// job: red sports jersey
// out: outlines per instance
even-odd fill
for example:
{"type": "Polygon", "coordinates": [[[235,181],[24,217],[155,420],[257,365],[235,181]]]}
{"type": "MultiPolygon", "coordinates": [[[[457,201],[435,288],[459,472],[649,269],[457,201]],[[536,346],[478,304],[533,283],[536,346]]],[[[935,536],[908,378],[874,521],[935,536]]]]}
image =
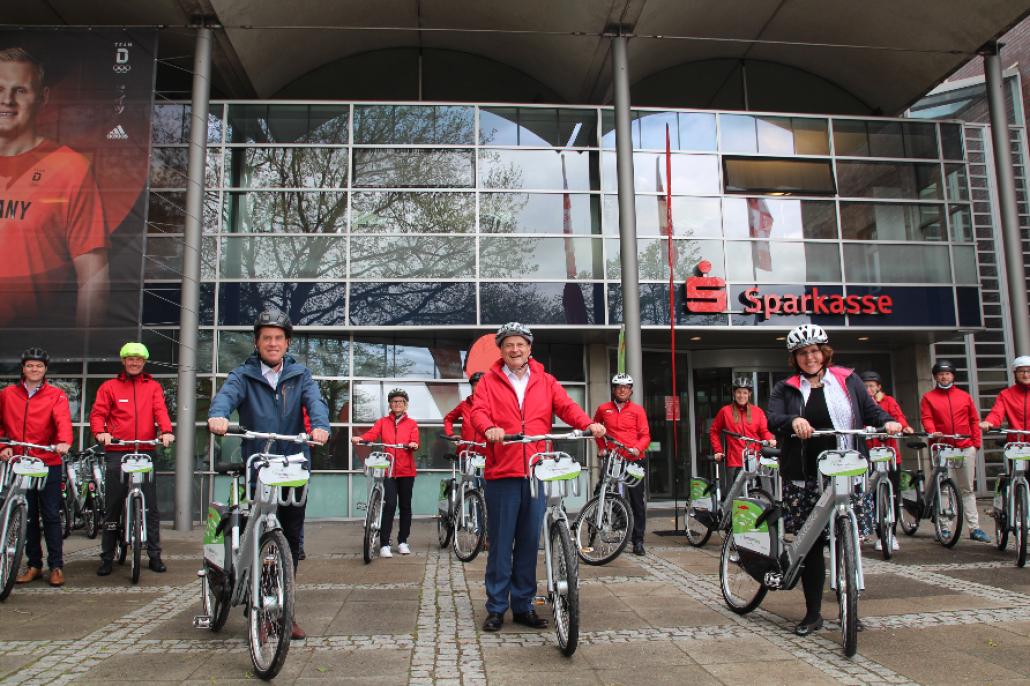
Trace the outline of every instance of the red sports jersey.
{"type": "Polygon", "coordinates": [[[18,155],[0,158],[0,254],[3,258],[0,274],[0,326],[35,320],[44,312],[51,319],[64,313],[74,313],[77,289],[72,260],[76,257],[107,247],[107,233],[99,193],[87,159],[83,155],[49,140],[45,140],[32,150],[18,155]]]}

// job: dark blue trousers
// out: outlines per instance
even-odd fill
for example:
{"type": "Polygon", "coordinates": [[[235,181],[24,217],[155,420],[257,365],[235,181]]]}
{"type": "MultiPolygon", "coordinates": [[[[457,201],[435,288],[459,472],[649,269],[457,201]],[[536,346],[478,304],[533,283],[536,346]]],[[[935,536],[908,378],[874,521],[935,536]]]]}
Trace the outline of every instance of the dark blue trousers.
{"type": "Polygon", "coordinates": [[[540,534],[546,503],[542,487],[535,500],[530,497],[530,480],[523,478],[506,478],[486,481],[485,490],[489,547],[485,578],[488,612],[502,614],[510,607],[513,613],[525,613],[532,609],[537,590],[536,572],[540,534]]]}
{"type": "Polygon", "coordinates": [[[49,473],[43,490],[27,490],[28,511],[26,551],[28,567],[42,568],[42,556],[40,518],[42,517],[42,532],[46,539],[47,553],[47,565],[50,569],[63,568],[63,541],[60,521],[62,465],[49,466],[49,473]]]}

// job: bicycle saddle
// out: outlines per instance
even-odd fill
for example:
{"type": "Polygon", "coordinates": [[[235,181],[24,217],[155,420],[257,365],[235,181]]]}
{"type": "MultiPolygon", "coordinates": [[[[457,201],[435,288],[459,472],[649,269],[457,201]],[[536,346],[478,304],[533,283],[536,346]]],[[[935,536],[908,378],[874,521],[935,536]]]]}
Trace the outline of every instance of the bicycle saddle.
{"type": "Polygon", "coordinates": [[[783,451],[779,448],[767,447],[762,447],[761,452],[762,457],[780,457],[783,451]]]}
{"type": "Polygon", "coordinates": [[[917,450],[921,450],[927,448],[927,443],[923,441],[912,441],[906,443],[906,446],[912,449],[917,450]]]}
{"type": "Polygon", "coordinates": [[[233,462],[229,463],[225,463],[215,466],[214,469],[215,473],[222,475],[236,475],[242,473],[246,465],[242,462],[233,462]]]}

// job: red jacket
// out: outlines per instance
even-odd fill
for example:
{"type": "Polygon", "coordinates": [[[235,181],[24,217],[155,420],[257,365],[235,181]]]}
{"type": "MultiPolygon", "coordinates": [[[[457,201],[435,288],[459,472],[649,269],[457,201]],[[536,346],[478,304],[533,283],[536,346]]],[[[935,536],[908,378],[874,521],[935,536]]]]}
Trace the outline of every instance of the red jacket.
{"type": "MultiPolygon", "coordinates": [[[[454,436],[454,422],[461,422],[460,439],[477,442],[485,442],[485,436],[474,428],[471,420],[472,402],[473,396],[470,396],[463,400],[445,416],[443,424],[445,434],[454,436]]],[[[461,450],[470,449],[482,454],[484,448],[463,446],[461,450]]]]}
{"type": "MultiPolygon", "coordinates": [[[[638,457],[626,453],[626,459],[630,461],[639,461],[646,457],[645,452],[651,441],[646,414],[641,406],[630,401],[620,409],[614,401],[610,401],[598,406],[594,416],[593,421],[604,425],[609,436],[632,448],[636,448],[639,452],[638,457]]],[[[599,450],[607,450],[604,438],[597,440],[599,450]]]]}
{"type": "MultiPolygon", "coordinates": [[[[494,363],[478,384],[474,397],[471,417],[474,428],[483,434],[492,427],[502,428],[506,434],[538,435],[551,432],[554,414],[575,429],[584,429],[591,424],[590,418],[568,395],[553,376],[546,372],[539,362],[529,359],[530,375],[521,409],[514,388],[502,370],[503,361],[499,360],[494,363]]],[[[532,455],[545,449],[545,442],[529,444],[489,444],[486,453],[487,460],[484,475],[487,480],[526,476],[526,464],[532,455]]]]}
{"type": "MultiPolygon", "coordinates": [[[[884,393],[883,397],[877,401],[881,408],[885,410],[896,421],[901,424],[903,428],[908,428],[910,425],[900,406],[894,398],[884,393]]],[[[868,447],[877,447],[884,446],[894,448],[896,455],[896,463],[901,465],[902,457],[897,439],[870,439],[866,441],[868,447]]]]}
{"type": "Polygon", "coordinates": [[[775,437],[769,430],[765,413],[757,406],[749,404],[751,418],[749,422],[745,413],[740,413],[739,421],[734,421],[733,403],[722,407],[717,413],[709,431],[710,442],[713,453],[726,453],[726,467],[743,467],[742,455],[744,446],[744,442],[733,436],[723,434],[723,429],[751,438],[762,440],[771,440],[775,437]],[[726,450],[723,450],[723,438],[726,442],[726,450]]]}
{"type": "MultiPolygon", "coordinates": [[[[64,392],[44,380],[36,393],[30,398],[22,382],[9,385],[0,392],[0,432],[5,437],[18,441],[47,445],[63,443],[72,444],[73,436],[69,402],[64,392]]],[[[49,466],[61,466],[61,457],[56,453],[31,449],[27,454],[40,458],[49,466]]],[[[20,449],[15,449],[16,454],[20,454],[20,449]]]]}
{"type": "MultiPolygon", "coordinates": [[[[361,439],[367,441],[380,441],[384,443],[400,444],[419,443],[419,429],[417,423],[405,414],[398,423],[392,413],[379,419],[370,430],[361,435],[361,439]]],[[[385,450],[394,456],[393,477],[414,477],[417,473],[413,449],[386,448],[385,450]]]]}
{"type": "MultiPolygon", "coordinates": [[[[132,377],[123,372],[116,378],[107,380],[100,386],[90,413],[90,422],[92,434],[109,433],[117,440],[151,440],[157,437],[155,426],[163,433],[172,433],[172,426],[161,385],[145,372],[132,377]]],[[[105,449],[110,452],[123,452],[137,450],[135,446],[110,445],[105,449]]]]}
{"type": "Polygon", "coordinates": [[[962,448],[981,447],[981,431],[979,425],[979,415],[973,400],[969,394],[953,385],[950,389],[935,388],[924,395],[920,404],[922,424],[925,431],[938,433],[970,435],[971,439],[953,440],[948,439],[943,442],[962,448]]]}
{"type": "MultiPolygon", "coordinates": [[[[1001,391],[997,397],[993,407],[985,419],[993,428],[999,428],[1003,421],[1007,421],[1008,427],[1013,430],[1026,430],[1030,433],[1030,386],[1017,383],[1001,391]]],[[[1009,436],[1009,440],[1030,440],[1030,436],[1009,436]]]]}

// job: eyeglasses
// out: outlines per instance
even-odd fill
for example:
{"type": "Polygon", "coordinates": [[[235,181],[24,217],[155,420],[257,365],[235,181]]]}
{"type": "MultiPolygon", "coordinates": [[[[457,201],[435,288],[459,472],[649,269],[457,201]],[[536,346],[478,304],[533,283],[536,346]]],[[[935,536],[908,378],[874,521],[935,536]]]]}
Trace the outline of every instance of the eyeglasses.
{"type": "Polygon", "coordinates": [[[1015,370],[1014,374],[1017,374],[1030,375],[1030,368],[1022,368],[1015,370]]]}

